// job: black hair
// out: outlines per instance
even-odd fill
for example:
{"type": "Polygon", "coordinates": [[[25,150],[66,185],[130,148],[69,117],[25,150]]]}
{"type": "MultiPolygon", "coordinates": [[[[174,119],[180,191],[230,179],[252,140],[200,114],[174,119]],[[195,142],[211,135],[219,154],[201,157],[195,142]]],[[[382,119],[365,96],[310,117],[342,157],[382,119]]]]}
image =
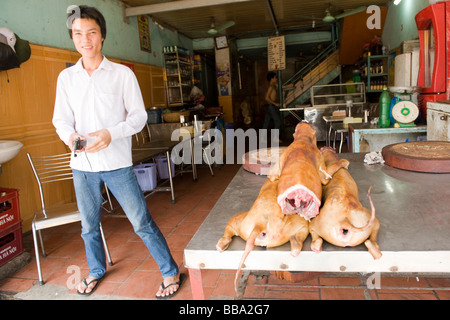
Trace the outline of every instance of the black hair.
{"type": "Polygon", "coordinates": [[[277,76],[275,72],[270,72],[267,74],[267,78],[268,82],[270,82],[272,78],[276,77],[277,76]]]}
{"type": "Polygon", "coordinates": [[[106,34],[107,32],[105,19],[101,12],[96,8],[83,5],[71,7],[68,13],[68,24],[70,38],[72,39],[72,24],[74,20],[79,18],[86,19],[92,19],[97,23],[100,28],[101,33],[103,40],[106,39],[106,34]]]}

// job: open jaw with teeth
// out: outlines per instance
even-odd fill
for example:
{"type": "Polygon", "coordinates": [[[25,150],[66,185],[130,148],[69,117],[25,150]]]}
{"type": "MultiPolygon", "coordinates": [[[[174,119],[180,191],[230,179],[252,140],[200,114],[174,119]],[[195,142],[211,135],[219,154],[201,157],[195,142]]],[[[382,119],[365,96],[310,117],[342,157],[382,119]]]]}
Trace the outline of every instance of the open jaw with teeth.
{"type": "Polygon", "coordinates": [[[315,194],[309,189],[302,185],[296,185],[289,188],[277,197],[277,201],[281,208],[283,213],[287,215],[294,214],[298,214],[304,218],[308,221],[318,215],[321,202],[315,194]]]}

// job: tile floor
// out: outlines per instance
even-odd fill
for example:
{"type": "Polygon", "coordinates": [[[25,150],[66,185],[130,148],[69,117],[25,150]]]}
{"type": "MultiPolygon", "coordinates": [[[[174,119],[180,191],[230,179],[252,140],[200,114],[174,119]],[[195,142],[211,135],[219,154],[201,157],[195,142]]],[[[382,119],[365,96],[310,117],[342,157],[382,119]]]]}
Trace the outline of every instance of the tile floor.
{"type": "MultiPolygon", "coordinates": [[[[287,275],[290,280],[279,280],[274,273],[264,272],[254,274],[244,273],[244,299],[308,299],[313,300],[344,299],[359,300],[365,299],[384,300],[399,299],[403,300],[416,299],[436,300],[441,299],[450,299],[450,291],[437,288],[450,287],[450,278],[445,275],[439,278],[416,276],[381,277],[380,281],[382,285],[397,288],[365,290],[359,275],[347,276],[321,273],[293,274],[287,275]]],[[[155,193],[146,199],[152,215],[167,239],[170,248],[182,272],[189,273],[183,266],[183,250],[223,192],[240,166],[236,165],[225,165],[220,168],[215,168],[215,177],[211,176],[207,167],[199,168],[198,182],[192,182],[192,176],[188,174],[175,177],[175,187],[176,203],[172,205],[169,192],[155,193]]],[[[106,215],[103,224],[114,265],[108,269],[106,277],[94,294],[103,299],[153,299],[162,279],[155,262],[126,219],[119,217],[106,215]]],[[[82,276],[88,273],[83,244],[80,234],[80,223],[73,224],[44,231],[45,243],[48,254],[47,258],[41,259],[45,284],[68,288],[71,284],[71,268],[80,268],[82,276]]],[[[24,246],[33,257],[31,262],[16,273],[0,282],[0,293],[11,294],[29,291],[32,287],[37,286],[37,274],[31,235],[25,235],[24,246]]],[[[235,298],[234,285],[235,270],[202,270],[204,291],[206,299],[231,299],[235,298]]],[[[192,300],[189,278],[174,299],[192,300]]],[[[68,293],[77,295],[73,289],[68,293]]]]}

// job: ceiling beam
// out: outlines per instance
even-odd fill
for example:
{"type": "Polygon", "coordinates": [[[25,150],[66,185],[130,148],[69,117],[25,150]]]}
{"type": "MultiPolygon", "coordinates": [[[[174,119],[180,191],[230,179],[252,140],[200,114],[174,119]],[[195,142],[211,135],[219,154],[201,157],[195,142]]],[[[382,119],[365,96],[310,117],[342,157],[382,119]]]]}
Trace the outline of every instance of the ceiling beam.
{"type": "Polygon", "coordinates": [[[182,0],[180,1],[173,1],[165,3],[155,4],[133,7],[126,8],[126,15],[127,17],[140,15],[151,14],[166,12],[188,9],[198,8],[203,7],[220,5],[233,4],[243,2],[256,1],[254,0],[182,0]]]}
{"type": "MultiPolygon", "coordinates": [[[[285,35],[285,45],[297,45],[323,42],[332,41],[331,32],[321,32],[307,32],[296,34],[289,34],[285,35]]],[[[252,49],[267,48],[267,42],[270,37],[260,37],[256,38],[238,39],[237,42],[237,46],[238,50],[245,50],[252,49]]]]}

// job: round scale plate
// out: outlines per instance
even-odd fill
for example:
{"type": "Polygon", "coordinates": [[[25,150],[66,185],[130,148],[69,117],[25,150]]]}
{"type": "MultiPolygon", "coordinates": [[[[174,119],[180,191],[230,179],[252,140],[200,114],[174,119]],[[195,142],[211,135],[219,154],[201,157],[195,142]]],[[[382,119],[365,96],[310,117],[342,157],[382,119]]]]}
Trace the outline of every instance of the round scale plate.
{"type": "Polygon", "coordinates": [[[450,173],[450,142],[440,141],[415,141],[409,142],[388,145],[382,149],[382,154],[386,164],[396,168],[413,171],[433,173],[450,173]]]}
{"type": "Polygon", "coordinates": [[[419,115],[419,110],[417,106],[417,105],[410,101],[400,101],[393,106],[392,111],[392,115],[393,117],[397,122],[405,124],[414,122],[417,118],[419,115]]]}

